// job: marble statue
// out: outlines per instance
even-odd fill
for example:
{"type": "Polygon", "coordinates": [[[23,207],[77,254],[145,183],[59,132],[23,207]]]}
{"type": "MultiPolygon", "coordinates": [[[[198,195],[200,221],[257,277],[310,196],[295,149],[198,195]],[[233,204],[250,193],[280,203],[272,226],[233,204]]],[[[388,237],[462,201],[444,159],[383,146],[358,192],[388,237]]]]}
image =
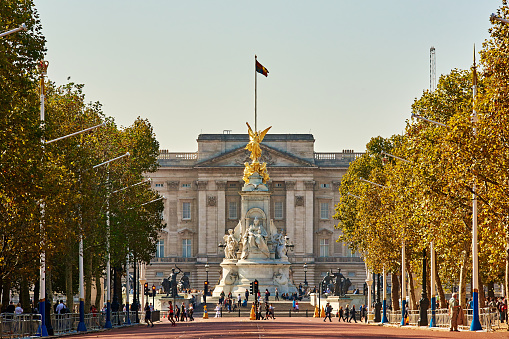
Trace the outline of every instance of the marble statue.
{"type": "Polygon", "coordinates": [[[288,240],[287,241],[287,237],[284,236],[282,231],[274,234],[272,240],[275,246],[276,259],[281,259],[286,260],[288,259],[287,254],[287,249],[286,245],[288,240]]]}
{"type": "Polygon", "coordinates": [[[282,268],[280,268],[274,275],[274,281],[278,283],[281,286],[288,284],[289,279],[282,268]]]}
{"type": "Polygon", "coordinates": [[[253,222],[246,231],[242,239],[242,250],[241,259],[247,259],[250,253],[254,251],[258,251],[264,254],[268,258],[270,254],[266,241],[267,233],[259,223],[259,220],[256,216],[253,222]]]}
{"type": "Polygon", "coordinates": [[[225,244],[224,253],[225,251],[225,258],[228,259],[235,259],[237,258],[236,253],[238,249],[239,243],[235,236],[234,231],[233,229],[228,229],[228,234],[223,237],[225,244]]]}

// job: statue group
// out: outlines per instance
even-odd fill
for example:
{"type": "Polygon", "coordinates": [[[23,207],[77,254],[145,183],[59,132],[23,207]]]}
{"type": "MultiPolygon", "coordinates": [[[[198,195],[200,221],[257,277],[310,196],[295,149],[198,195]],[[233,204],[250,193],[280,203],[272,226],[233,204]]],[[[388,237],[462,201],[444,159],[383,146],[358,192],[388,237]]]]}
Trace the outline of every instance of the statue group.
{"type": "Polygon", "coordinates": [[[178,292],[189,288],[190,286],[189,279],[187,275],[183,275],[177,283],[177,276],[183,272],[175,264],[175,268],[172,269],[172,272],[169,277],[164,279],[161,283],[163,287],[164,293],[166,293],[166,296],[176,297],[178,294],[178,292]],[[178,272],[174,269],[178,269],[178,272]]]}
{"type": "Polygon", "coordinates": [[[324,290],[329,289],[334,296],[345,296],[349,288],[352,284],[349,278],[345,278],[343,274],[342,275],[339,268],[337,273],[333,273],[331,269],[323,279],[322,283],[324,286],[324,290]]]}
{"type": "Polygon", "coordinates": [[[238,259],[238,253],[240,253],[240,259],[248,259],[252,253],[261,253],[262,257],[269,258],[271,251],[275,253],[275,259],[280,259],[287,260],[287,247],[289,244],[289,239],[276,229],[271,220],[269,232],[267,232],[256,216],[253,221],[243,233],[241,230],[242,226],[240,222],[234,229],[229,229],[228,234],[223,237],[225,245],[224,251],[226,259],[238,259]]]}

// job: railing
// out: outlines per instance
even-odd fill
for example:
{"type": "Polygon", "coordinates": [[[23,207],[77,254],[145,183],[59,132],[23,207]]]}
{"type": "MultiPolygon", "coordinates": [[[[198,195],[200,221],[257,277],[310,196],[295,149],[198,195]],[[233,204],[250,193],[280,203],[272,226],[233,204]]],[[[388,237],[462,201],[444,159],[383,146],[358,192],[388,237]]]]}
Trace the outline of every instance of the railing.
{"type": "Polygon", "coordinates": [[[317,257],[316,259],[315,257],[315,262],[361,262],[363,261],[362,258],[358,257],[317,257]]]}
{"type": "MultiPolygon", "coordinates": [[[[489,332],[495,328],[500,328],[500,321],[498,312],[494,309],[488,307],[479,309],[481,327],[489,332]]],[[[449,309],[437,309],[435,312],[435,326],[444,328],[448,328],[450,325],[449,309]]],[[[408,326],[409,325],[417,326],[419,321],[419,310],[408,310],[409,320],[408,326]]],[[[388,313],[388,319],[391,324],[401,324],[401,311],[392,311],[388,313]]],[[[458,326],[467,329],[469,328],[472,321],[472,317],[471,310],[466,309],[464,313],[463,325],[458,326]]],[[[431,319],[431,309],[428,309],[427,313],[428,319],[428,324],[431,319]]]]}
{"type": "Polygon", "coordinates": [[[0,334],[2,338],[18,338],[31,337],[36,335],[38,329],[41,324],[41,316],[38,314],[24,314],[18,315],[10,313],[2,313],[0,317],[0,334]]]}
{"type": "Polygon", "coordinates": [[[151,259],[152,264],[153,263],[158,263],[156,262],[167,263],[186,262],[196,262],[196,260],[198,259],[190,257],[192,258],[184,257],[186,258],[178,257],[159,257],[151,259]]]}
{"type": "Polygon", "coordinates": [[[198,154],[196,152],[190,153],[178,152],[168,152],[165,150],[160,150],[159,154],[157,158],[159,159],[163,159],[184,160],[195,160],[198,158],[198,154]]]}
{"type": "Polygon", "coordinates": [[[365,153],[353,153],[355,152],[349,153],[345,153],[341,152],[343,153],[314,153],[314,156],[315,160],[349,160],[356,159],[364,154],[365,153]]]}

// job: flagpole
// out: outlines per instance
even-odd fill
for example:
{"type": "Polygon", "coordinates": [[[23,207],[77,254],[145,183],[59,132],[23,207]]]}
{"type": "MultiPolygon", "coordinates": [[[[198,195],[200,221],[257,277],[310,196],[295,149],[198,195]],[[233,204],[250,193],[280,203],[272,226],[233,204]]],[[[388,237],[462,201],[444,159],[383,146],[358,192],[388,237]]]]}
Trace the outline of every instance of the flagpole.
{"type": "Polygon", "coordinates": [[[256,65],[257,57],[255,54],[255,133],[257,130],[257,76],[256,65]]]}

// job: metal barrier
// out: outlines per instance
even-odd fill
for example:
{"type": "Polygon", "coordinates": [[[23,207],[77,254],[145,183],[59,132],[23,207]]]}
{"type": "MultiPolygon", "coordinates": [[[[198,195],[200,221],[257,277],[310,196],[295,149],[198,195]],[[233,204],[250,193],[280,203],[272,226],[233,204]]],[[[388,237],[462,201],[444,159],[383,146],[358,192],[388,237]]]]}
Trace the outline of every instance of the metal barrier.
{"type": "Polygon", "coordinates": [[[2,338],[19,338],[35,336],[39,327],[41,323],[41,316],[38,314],[23,314],[19,315],[8,313],[2,313],[0,317],[0,334],[2,338]]]}

